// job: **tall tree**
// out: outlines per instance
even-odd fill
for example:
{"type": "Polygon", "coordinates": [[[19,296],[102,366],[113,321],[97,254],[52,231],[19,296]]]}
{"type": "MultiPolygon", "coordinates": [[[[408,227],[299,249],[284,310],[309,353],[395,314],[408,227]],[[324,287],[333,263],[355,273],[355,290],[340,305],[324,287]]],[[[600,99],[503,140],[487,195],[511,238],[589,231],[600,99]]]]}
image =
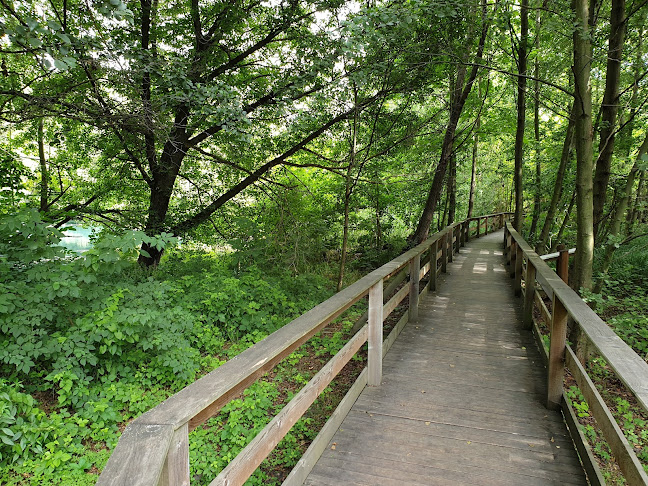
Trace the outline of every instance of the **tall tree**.
{"type": "MultiPolygon", "coordinates": [[[[444,134],[439,161],[435,170],[433,179],[423,211],[414,234],[409,238],[414,242],[421,242],[427,238],[431,224],[443,186],[447,168],[453,151],[456,130],[465,104],[477,76],[480,62],[483,58],[485,46],[490,24],[485,1],[481,1],[481,30],[474,57],[474,61],[469,73],[465,63],[460,63],[457,67],[457,71],[450,101],[449,117],[444,134]]],[[[475,15],[472,20],[477,20],[475,15]]]]}
{"type": "Polygon", "coordinates": [[[529,27],[528,20],[528,0],[522,0],[520,8],[520,36],[517,47],[517,65],[518,69],[517,84],[517,119],[515,143],[514,166],[515,207],[513,225],[517,231],[521,231],[524,217],[523,170],[524,162],[523,158],[524,152],[524,139],[526,116],[526,98],[528,34],[529,27]]]}
{"type": "Polygon", "coordinates": [[[584,288],[591,289],[594,242],[593,217],[593,164],[592,97],[590,81],[592,56],[592,48],[590,40],[590,12],[588,0],[572,0],[572,9],[575,19],[573,34],[573,51],[574,57],[573,68],[575,91],[575,144],[577,156],[576,187],[577,225],[577,238],[576,245],[578,249],[575,259],[575,266],[574,285],[576,289],[584,288]]]}
{"type": "Polygon", "coordinates": [[[601,109],[601,117],[599,147],[599,153],[596,163],[596,171],[593,186],[593,218],[595,239],[599,234],[603,216],[614,148],[615,137],[617,129],[617,117],[619,106],[619,91],[623,49],[627,25],[625,9],[625,0],[611,0],[610,28],[605,83],[605,89],[601,109]]]}
{"type": "Polygon", "coordinates": [[[533,120],[534,130],[535,177],[534,198],[531,227],[529,233],[531,241],[535,239],[538,224],[541,211],[541,194],[542,190],[541,181],[541,165],[540,120],[540,58],[539,54],[541,25],[541,9],[536,10],[535,24],[536,28],[535,37],[535,45],[534,47],[536,54],[534,61],[534,109],[534,116],[533,120]]]}
{"type": "Polygon", "coordinates": [[[570,115],[568,121],[559,164],[553,189],[552,196],[538,240],[536,244],[536,252],[543,253],[546,248],[550,232],[554,225],[557,211],[559,203],[562,197],[564,185],[564,178],[569,161],[572,156],[574,136],[575,120],[576,115],[574,105],[573,101],[569,111],[570,115]]]}

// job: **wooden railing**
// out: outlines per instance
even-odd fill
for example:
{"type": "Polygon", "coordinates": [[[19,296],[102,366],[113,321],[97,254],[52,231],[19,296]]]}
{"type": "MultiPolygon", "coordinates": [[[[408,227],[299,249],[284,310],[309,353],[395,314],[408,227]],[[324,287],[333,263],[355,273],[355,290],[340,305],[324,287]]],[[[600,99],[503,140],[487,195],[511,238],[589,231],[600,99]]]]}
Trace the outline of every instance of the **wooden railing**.
{"type": "Polygon", "coordinates": [[[447,264],[471,236],[471,230],[479,237],[483,226],[484,234],[494,227],[502,227],[509,213],[500,213],[474,218],[448,226],[419,245],[367,275],[283,327],[133,421],[124,431],[98,481],[98,485],[126,485],[130,486],[189,485],[189,432],[219,412],[222,407],[354,304],[368,295],[368,321],[347,343],[270,422],[213,481],[211,485],[241,485],[249,477],[364,343],[368,341],[367,366],[317,437],[288,477],[284,484],[301,484],[340,422],[365,385],[379,386],[382,378],[382,357],[406,322],[417,319],[419,295],[436,289],[438,272],[445,272],[447,264]],[[383,342],[383,321],[409,294],[409,309],[389,335],[383,342]],[[409,282],[384,303],[382,286],[389,279],[401,281],[387,286],[391,292],[405,279],[401,277],[402,269],[409,273],[409,282]],[[429,273],[429,278],[424,288],[419,290],[420,282],[429,273]]]}
{"type": "Polygon", "coordinates": [[[568,286],[566,270],[558,266],[561,276],[555,273],[515,230],[510,223],[506,223],[504,235],[505,252],[511,275],[514,279],[515,294],[523,296],[523,322],[528,329],[532,329],[540,347],[546,353],[547,363],[547,406],[554,409],[562,408],[574,440],[592,483],[606,484],[593,460],[587,441],[577,426],[577,420],[564,391],[565,367],[569,370],[584,397],[628,484],[633,485],[648,485],[648,478],[632,447],[628,442],[573,349],[566,343],[568,318],[573,320],[574,325],[579,326],[586,338],[633,395],[642,409],[648,411],[648,364],[608,327],[606,323],[568,286]],[[549,349],[547,353],[537,325],[533,318],[534,303],[550,330],[549,349]],[[551,313],[544,302],[541,291],[552,301],[551,313]]]}

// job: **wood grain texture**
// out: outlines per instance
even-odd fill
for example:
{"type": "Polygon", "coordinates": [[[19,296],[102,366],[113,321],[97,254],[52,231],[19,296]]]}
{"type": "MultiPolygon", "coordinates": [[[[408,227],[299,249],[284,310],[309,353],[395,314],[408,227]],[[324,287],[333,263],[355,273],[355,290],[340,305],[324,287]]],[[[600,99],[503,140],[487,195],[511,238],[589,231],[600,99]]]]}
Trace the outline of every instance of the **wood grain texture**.
{"type": "MultiPolygon", "coordinates": [[[[221,472],[210,484],[210,486],[241,486],[253,474],[256,469],[297,421],[301,418],[311,405],[367,340],[368,331],[366,325],[334,356],[252,440],[221,472]]],[[[376,285],[381,287],[380,283],[376,285]]]]}
{"type": "Polygon", "coordinates": [[[130,486],[134,484],[145,486],[157,486],[160,481],[162,471],[174,434],[174,428],[169,425],[154,425],[131,423],[121,435],[127,440],[121,440],[116,447],[96,484],[100,486],[130,486]],[[140,468],[139,464],[148,464],[151,468],[140,468]]]}
{"type": "Polygon", "coordinates": [[[382,386],[364,389],[304,484],[313,486],[350,484],[385,485],[483,484],[487,485],[554,484],[586,484],[585,476],[560,413],[545,409],[546,375],[532,333],[522,329],[520,304],[515,301],[500,247],[502,234],[495,232],[476,240],[472,240],[439,277],[437,292],[420,301],[419,321],[407,324],[384,358],[382,386]]]}
{"type": "Polygon", "coordinates": [[[536,268],[536,279],[548,296],[553,299],[554,294],[558,294],[563,305],[568,313],[581,328],[595,347],[620,379],[634,395],[643,408],[648,411],[648,364],[613,331],[580,297],[577,293],[568,286],[532,249],[507,222],[507,231],[511,234],[513,241],[512,245],[518,244],[525,255],[536,268]]]}
{"type": "Polygon", "coordinates": [[[368,341],[368,356],[367,360],[368,376],[368,386],[379,386],[382,378],[382,353],[383,331],[383,283],[381,279],[380,281],[370,288],[369,293],[368,341]]]}

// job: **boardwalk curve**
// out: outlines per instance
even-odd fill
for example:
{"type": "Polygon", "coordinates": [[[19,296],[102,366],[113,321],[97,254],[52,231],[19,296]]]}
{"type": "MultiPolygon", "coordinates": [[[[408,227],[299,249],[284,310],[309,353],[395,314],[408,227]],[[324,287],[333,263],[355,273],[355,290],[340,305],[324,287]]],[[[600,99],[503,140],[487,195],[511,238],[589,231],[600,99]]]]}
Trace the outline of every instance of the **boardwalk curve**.
{"type": "Polygon", "coordinates": [[[546,374],[531,332],[522,330],[519,301],[514,299],[511,281],[505,269],[501,245],[503,234],[499,231],[468,243],[440,277],[439,290],[421,300],[418,320],[408,324],[384,358],[382,386],[365,388],[304,484],[310,485],[357,484],[369,485],[500,484],[520,485],[551,484],[588,484],[560,412],[547,410],[544,405],[546,374]]]}

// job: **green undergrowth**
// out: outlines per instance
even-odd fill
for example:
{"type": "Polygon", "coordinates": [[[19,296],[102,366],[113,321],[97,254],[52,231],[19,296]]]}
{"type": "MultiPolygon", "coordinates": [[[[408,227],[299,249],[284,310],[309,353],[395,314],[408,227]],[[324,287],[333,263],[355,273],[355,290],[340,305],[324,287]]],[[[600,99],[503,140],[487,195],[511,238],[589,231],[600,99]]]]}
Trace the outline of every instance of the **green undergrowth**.
{"type": "MultiPolygon", "coordinates": [[[[144,235],[136,232],[104,236],[82,257],[67,256],[56,244],[61,234],[41,223],[35,211],[0,220],[0,414],[0,484],[13,485],[42,484],[94,484],[126,423],[333,294],[331,282],[315,274],[297,275],[251,265],[242,270],[229,259],[202,252],[170,251],[158,270],[145,272],[135,262],[144,235]]],[[[335,332],[321,335],[308,344],[310,352],[298,351],[277,368],[275,375],[285,375],[283,381],[260,380],[230,404],[205,427],[192,432],[192,473],[199,484],[210,481],[217,472],[271,416],[307,376],[297,365],[307,353],[323,359],[343,346],[343,325],[335,332]]],[[[274,460],[278,464],[294,462],[292,442],[304,442],[311,436],[306,416],[286,438],[274,460]]],[[[166,235],[148,241],[160,247],[173,244],[173,239],[166,235]]],[[[262,471],[253,481],[268,482],[262,471]]]]}
{"type": "MultiPolygon", "coordinates": [[[[598,277],[604,279],[601,293],[584,292],[583,297],[607,323],[639,356],[648,362],[648,240],[644,237],[632,241],[617,250],[607,275],[598,277]]],[[[587,367],[589,374],[644,468],[648,473],[648,413],[639,406],[633,396],[618,379],[603,358],[595,355],[588,360],[587,367]]],[[[625,484],[608,445],[598,429],[582,396],[575,386],[568,392],[578,413],[583,431],[592,446],[593,451],[598,458],[606,481],[610,484],[625,484]]]]}

